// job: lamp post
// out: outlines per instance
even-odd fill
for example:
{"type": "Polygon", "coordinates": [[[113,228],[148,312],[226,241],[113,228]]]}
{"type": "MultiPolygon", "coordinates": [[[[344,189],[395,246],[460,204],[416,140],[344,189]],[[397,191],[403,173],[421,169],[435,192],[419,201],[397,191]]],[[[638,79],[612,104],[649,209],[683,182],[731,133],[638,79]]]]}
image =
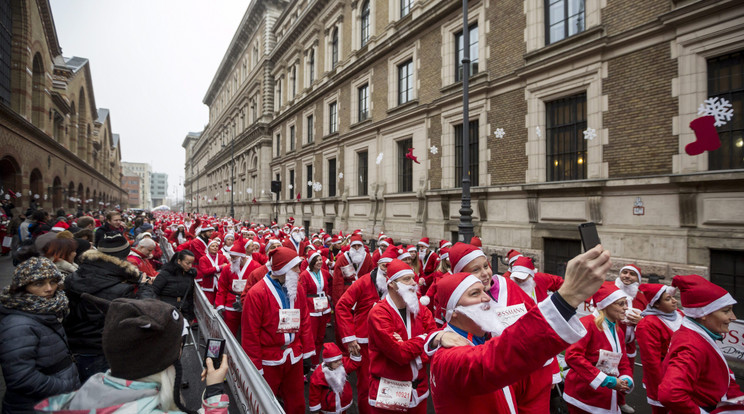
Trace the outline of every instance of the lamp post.
{"type": "Polygon", "coordinates": [[[469,243],[474,234],[472,219],[472,214],[470,188],[470,164],[469,119],[469,88],[470,64],[468,10],[468,0],[462,0],[463,14],[463,56],[462,61],[463,71],[462,75],[463,81],[463,115],[462,138],[462,189],[460,215],[460,219],[458,227],[458,237],[460,242],[469,243]]]}

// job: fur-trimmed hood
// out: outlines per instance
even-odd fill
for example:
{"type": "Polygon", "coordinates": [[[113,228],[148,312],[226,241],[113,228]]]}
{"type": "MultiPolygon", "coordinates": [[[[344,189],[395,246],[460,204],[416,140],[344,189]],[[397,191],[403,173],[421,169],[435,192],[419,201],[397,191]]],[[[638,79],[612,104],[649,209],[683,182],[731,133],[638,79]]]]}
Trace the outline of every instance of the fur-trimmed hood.
{"type": "Polygon", "coordinates": [[[115,273],[118,277],[130,282],[138,282],[141,277],[141,272],[136,266],[129,262],[101,252],[97,250],[91,249],[82,254],[80,267],[78,271],[79,273],[89,267],[101,267],[109,269],[109,273],[115,273]]]}

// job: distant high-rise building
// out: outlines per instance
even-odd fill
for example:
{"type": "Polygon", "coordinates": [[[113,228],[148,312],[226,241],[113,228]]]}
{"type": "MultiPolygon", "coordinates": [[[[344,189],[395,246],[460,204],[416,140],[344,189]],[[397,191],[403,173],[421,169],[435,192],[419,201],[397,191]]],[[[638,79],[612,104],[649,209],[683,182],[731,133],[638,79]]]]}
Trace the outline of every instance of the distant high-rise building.
{"type": "Polygon", "coordinates": [[[136,176],[140,178],[140,202],[139,204],[140,208],[148,210],[152,208],[153,206],[151,195],[151,168],[150,164],[144,163],[140,163],[122,162],[122,171],[124,176],[136,176]]]}
{"type": "Polygon", "coordinates": [[[136,176],[123,176],[121,185],[123,189],[127,190],[128,196],[129,208],[142,208],[140,194],[140,177],[136,176]]]}
{"type": "Polygon", "coordinates": [[[153,206],[158,206],[163,204],[167,196],[168,182],[168,175],[164,173],[152,173],[150,179],[150,194],[153,206]]]}

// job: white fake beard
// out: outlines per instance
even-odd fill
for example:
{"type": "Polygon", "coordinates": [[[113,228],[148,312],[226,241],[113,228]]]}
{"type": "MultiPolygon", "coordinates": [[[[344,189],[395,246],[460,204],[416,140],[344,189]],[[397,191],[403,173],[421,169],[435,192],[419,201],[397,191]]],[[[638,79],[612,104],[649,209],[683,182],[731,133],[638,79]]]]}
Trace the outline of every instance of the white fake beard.
{"type": "Polygon", "coordinates": [[[462,314],[470,319],[485,331],[491,333],[495,336],[499,336],[503,331],[503,327],[497,315],[497,303],[493,300],[491,300],[487,303],[482,303],[465,306],[457,306],[454,310],[461,314],[462,314]]]}
{"type": "Polygon", "coordinates": [[[301,240],[305,240],[306,239],[306,235],[305,233],[301,231],[300,234],[301,240]]]}
{"type": "Polygon", "coordinates": [[[179,245],[185,243],[187,241],[185,237],[184,238],[183,233],[178,233],[177,237],[178,243],[179,245]]]}
{"type": "Polygon", "coordinates": [[[360,265],[363,261],[365,254],[364,250],[362,249],[358,250],[354,248],[350,248],[349,255],[352,262],[357,265],[360,265]]]}
{"type": "Polygon", "coordinates": [[[638,292],[640,283],[639,282],[635,282],[629,285],[625,285],[619,277],[615,281],[615,285],[629,297],[631,301],[635,298],[638,292]]]}
{"type": "Polygon", "coordinates": [[[522,290],[526,293],[531,296],[534,292],[535,287],[536,283],[532,277],[529,277],[522,281],[516,278],[512,278],[522,290]]]}
{"type": "Polygon", "coordinates": [[[302,235],[298,232],[294,232],[296,233],[292,233],[292,238],[296,243],[300,243],[302,240],[302,235]]]}
{"type": "Polygon", "coordinates": [[[378,291],[383,293],[383,296],[387,295],[388,291],[386,276],[386,272],[382,270],[378,267],[378,269],[375,280],[375,284],[378,290],[378,291]]]}
{"type": "Polygon", "coordinates": [[[347,377],[345,369],[343,365],[341,365],[334,370],[332,370],[327,366],[323,363],[322,368],[326,381],[331,389],[336,393],[342,393],[346,383],[347,377]]]}
{"type": "Polygon", "coordinates": [[[240,269],[240,263],[242,258],[241,257],[237,257],[231,261],[231,269],[232,273],[236,275],[239,273],[240,269]]]}
{"type": "Polygon", "coordinates": [[[422,251],[418,252],[419,261],[423,262],[426,254],[426,251],[422,251]]]}
{"type": "Polygon", "coordinates": [[[417,285],[408,285],[396,282],[398,293],[402,298],[406,304],[408,311],[412,313],[416,316],[420,310],[419,305],[418,297],[416,293],[417,289],[417,285]]]}
{"type": "Polygon", "coordinates": [[[294,302],[297,296],[297,291],[299,279],[299,274],[293,271],[294,270],[289,270],[285,275],[285,280],[284,285],[287,290],[289,297],[291,302],[294,302]]]}

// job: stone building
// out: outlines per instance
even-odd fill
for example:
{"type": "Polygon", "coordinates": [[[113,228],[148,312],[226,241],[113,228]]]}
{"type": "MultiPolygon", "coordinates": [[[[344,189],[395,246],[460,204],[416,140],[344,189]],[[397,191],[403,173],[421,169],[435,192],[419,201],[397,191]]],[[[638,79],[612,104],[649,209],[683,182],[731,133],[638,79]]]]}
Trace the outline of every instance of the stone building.
{"type": "Polygon", "coordinates": [[[6,194],[11,190],[22,195],[13,201],[17,207],[28,207],[34,198],[40,206],[49,210],[63,208],[72,213],[78,209],[97,210],[116,206],[127,207],[127,194],[121,187],[121,149],[118,135],[112,133],[110,110],[96,107],[89,61],[80,57],[63,57],[48,0],[35,1],[21,0],[0,0],[0,143],[0,186],[6,194]]]}
{"type": "Polygon", "coordinates": [[[130,208],[142,208],[140,194],[140,177],[135,175],[131,176],[122,176],[122,188],[127,191],[128,197],[128,204],[130,208]]]}
{"type": "Polygon", "coordinates": [[[155,207],[164,204],[167,196],[168,188],[168,175],[164,173],[151,173],[151,182],[150,187],[151,195],[151,199],[153,207],[155,207]]]}
{"type": "Polygon", "coordinates": [[[140,199],[139,202],[139,208],[149,210],[154,207],[152,200],[151,190],[152,178],[152,169],[149,163],[122,162],[122,173],[126,176],[135,176],[139,177],[139,183],[140,187],[139,194],[140,199]]]}
{"type": "MultiPolygon", "coordinates": [[[[744,159],[742,144],[744,124],[744,3],[728,0],[629,0],[612,2],[588,0],[469,0],[468,27],[471,62],[469,117],[472,191],[475,229],[488,252],[502,254],[514,247],[534,257],[540,269],[561,274],[567,259],[581,252],[577,224],[596,221],[604,246],[612,251],[617,266],[636,261],[647,274],[703,273],[743,297],[734,280],[744,274],[744,159]],[[684,147],[696,139],[688,124],[697,117],[698,106],[709,96],[721,96],[733,102],[735,118],[719,130],[721,149],[696,156],[686,155],[684,147]]],[[[266,222],[277,212],[280,222],[290,215],[312,229],[363,230],[368,236],[383,230],[397,240],[412,241],[422,237],[456,239],[461,192],[463,35],[462,2],[446,0],[254,1],[250,4],[205,97],[210,123],[193,143],[186,174],[203,196],[201,210],[223,214],[230,208],[221,191],[234,176],[236,189],[243,192],[235,214],[266,222]],[[278,204],[269,192],[271,180],[282,181],[278,204]],[[410,147],[420,163],[414,163],[404,156],[410,147]]]]}

